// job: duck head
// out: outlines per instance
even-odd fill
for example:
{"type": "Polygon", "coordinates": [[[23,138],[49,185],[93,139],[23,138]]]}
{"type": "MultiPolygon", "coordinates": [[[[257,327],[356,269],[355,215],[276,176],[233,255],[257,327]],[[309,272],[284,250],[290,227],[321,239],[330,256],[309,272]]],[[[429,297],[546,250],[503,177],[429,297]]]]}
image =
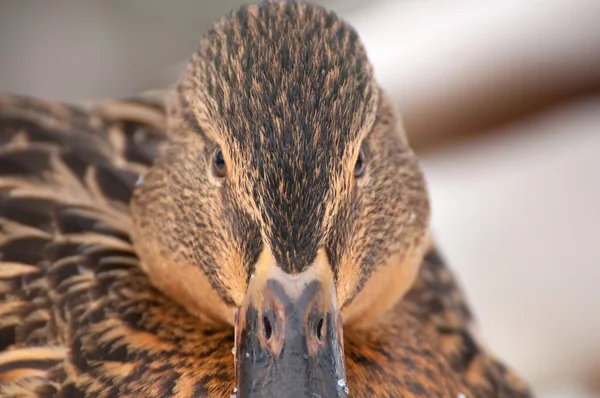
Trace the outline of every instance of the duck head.
{"type": "Polygon", "coordinates": [[[376,83],[371,66],[355,30],[332,13],[312,4],[287,2],[245,6],[225,17],[205,36],[173,94],[169,117],[170,144],[133,195],[134,241],[142,266],[155,285],[211,325],[236,328],[236,380],[240,396],[346,396],[346,387],[342,331],[356,333],[375,326],[385,312],[404,294],[414,280],[427,238],[429,207],[424,179],[391,104],[376,83]]]}

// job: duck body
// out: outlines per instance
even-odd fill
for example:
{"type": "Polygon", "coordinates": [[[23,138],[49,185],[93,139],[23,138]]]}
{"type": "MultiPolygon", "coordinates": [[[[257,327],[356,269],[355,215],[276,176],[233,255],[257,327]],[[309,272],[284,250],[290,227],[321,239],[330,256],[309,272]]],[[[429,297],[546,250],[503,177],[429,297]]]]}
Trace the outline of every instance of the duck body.
{"type": "MultiPolygon", "coordinates": [[[[234,390],[233,330],[215,331],[206,328],[200,321],[154,287],[138,266],[138,259],[130,240],[131,218],[127,207],[137,180],[146,172],[165,143],[163,103],[145,99],[104,103],[85,110],[58,103],[29,98],[5,96],[0,101],[1,240],[0,250],[1,312],[0,397],[173,396],[179,397],[228,396],[234,390]]],[[[527,397],[527,390],[517,377],[479,346],[471,332],[472,316],[451,273],[433,248],[424,258],[415,286],[382,327],[367,336],[346,335],[349,387],[354,396],[424,396],[527,397]]]]}
{"type": "MultiPolygon", "coordinates": [[[[245,357],[236,346],[238,319],[228,322],[231,308],[246,308],[243,290],[236,290],[235,270],[198,263],[205,280],[180,264],[189,249],[219,261],[209,246],[220,234],[235,233],[212,224],[187,202],[199,201],[202,208],[228,207],[206,195],[198,200],[192,174],[177,174],[195,167],[178,145],[195,146],[195,138],[176,131],[191,117],[170,104],[189,100],[185,90],[194,85],[189,80],[173,94],[147,95],[129,100],[100,102],[84,108],[51,101],[15,96],[0,96],[0,397],[223,397],[238,393],[239,377],[235,365],[245,357]],[[156,207],[165,198],[170,199],[194,221],[197,229],[211,232],[188,241],[169,228],[186,229],[186,221],[169,224],[166,220],[179,214],[171,204],[156,207]],[[165,175],[190,177],[189,186],[164,183],[170,190],[163,190],[165,175]],[[181,166],[176,172],[168,171],[171,163],[181,166]]],[[[367,282],[353,293],[360,305],[375,296],[392,296],[394,300],[373,300],[373,309],[365,309],[337,291],[344,318],[343,346],[346,378],[338,379],[337,396],[376,397],[530,397],[527,386],[476,340],[472,317],[459,286],[428,237],[426,211],[416,214],[424,232],[418,234],[422,248],[413,252],[418,266],[403,273],[370,273],[367,282]],[[394,283],[382,283],[385,277],[394,277],[394,283]],[[353,316],[370,322],[349,321],[353,316]]],[[[320,9],[286,2],[285,15],[320,13],[320,9]]],[[[246,242],[253,242],[252,225],[262,217],[249,215],[234,225],[249,225],[242,230],[246,242]]],[[[280,6],[264,5],[243,11],[256,19],[280,6]]],[[[289,275],[301,275],[307,262],[289,262],[289,275]]],[[[238,279],[243,289],[262,277],[254,272],[238,279]]],[[[397,125],[394,117],[377,118],[384,127],[397,125]]],[[[279,254],[276,238],[269,238],[274,258],[279,254]]],[[[340,264],[335,281],[349,278],[340,264]]],[[[390,106],[383,94],[376,100],[382,109],[390,106]]],[[[424,209],[423,199],[414,201],[424,209]]],[[[219,246],[216,251],[234,250],[219,246]]]]}

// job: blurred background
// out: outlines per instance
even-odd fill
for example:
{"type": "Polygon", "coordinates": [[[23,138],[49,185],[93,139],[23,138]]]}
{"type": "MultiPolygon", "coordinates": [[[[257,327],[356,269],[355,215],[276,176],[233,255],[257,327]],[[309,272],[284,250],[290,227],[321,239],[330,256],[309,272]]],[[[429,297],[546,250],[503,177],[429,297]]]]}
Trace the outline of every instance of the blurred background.
{"type": "MultiPolygon", "coordinates": [[[[321,1],[355,25],[374,64],[379,82],[386,88],[399,107],[414,148],[420,156],[429,181],[433,202],[433,226],[437,240],[465,287],[491,348],[530,381],[539,397],[600,397],[600,256],[598,252],[600,217],[600,0],[417,0],[339,1],[321,1]]],[[[171,86],[209,24],[242,1],[163,0],[130,0],[87,2],[72,0],[0,1],[0,91],[35,95],[71,101],[130,95],[143,90],[171,86]]]]}

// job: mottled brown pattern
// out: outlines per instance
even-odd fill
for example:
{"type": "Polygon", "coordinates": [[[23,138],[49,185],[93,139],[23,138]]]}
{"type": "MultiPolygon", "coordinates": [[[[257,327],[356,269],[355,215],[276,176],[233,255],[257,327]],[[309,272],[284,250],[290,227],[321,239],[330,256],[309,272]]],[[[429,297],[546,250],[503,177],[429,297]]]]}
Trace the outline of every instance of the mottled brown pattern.
{"type": "MultiPolygon", "coordinates": [[[[64,106],[70,124],[76,114],[85,115],[78,120],[82,127],[95,120],[96,126],[80,137],[70,136],[72,127],[67,124],[63,130],[51,131],[49,125],[59,125],[59,118],[45,107],[59,104],[6,96],[2,101],[1,143],[2,199],[0,206],[2,237],[0,270],[2,301],[0,324],[5,359],[27,347],[67,347],[72,353],[56,359],[46,353],[43,375],[35,372],[30,363],[39,358],[35,352],[26,352],[28,363],[13,358],[12,367],[25,370],[16,380],[3,379],[2,396],[54,396],[59,390],[66,396],[76,396],[75,390],[87,391],[88,395],[133,394],[144,389],[149,396],[181,391],[181,396],[206,396],[212,390],[224,395],[233,388],[232,331],[210,332],[194,317],[155,290],[137,267],[137,260],[128,239],[128,215],[120,213],[121,201],[105,203],[105,197],[115,196],[106,191],[93,199],[90,185],[70,174],[86,175],[96,167],[107,167],[122,156],[115,151],[106,162],[95,163],[90,155],[70,161],[69,145],[62,145],[63,134],[75,144],[97,137],[109,153],[115,150],[107,141],[106,131],[118,131],[124,142],[134,142],[133,137],[143,135],[139,149],[129,148],[130,153],[143,149],[154,154],[164,135],[149,125],[124,119],[115,121],[98,111],[89,114],[64,106]],[[55,153],[55,166],[31,164],[27,155],[42,146],[42,153],[55,153]],[[27,107],[36,108],[34,112],[23,112],[27,107]]],[[[423,264],[419,279],[395,318],[396,327],[382,326],[377,333],[361,334],[345,332],[349,383],[355,396],[369,396],[387,391],[388,396],[417,396],[424,388],[430,394],[457,390],[473,355],[462,360],[438,350],[441,335],[426,329],[428,324],[469,335],[470,314],[448,269],[431,253],[423,264]],[[439,381],[440,374],[451,377],[446,391],[439,381]],[[448,365],[454,363],[456,372],[453,376],[448,365]]],[[[484,381],[497,374],[501,366],[478,348],[475,356],[489,363],[478,376],[484,381]]],[[[509,389],[505,396],[517,396],[522,386],[512,377],[486,382],[492,387],[509,389]]],[[[118,171],[133,167],[145,169],[149,163],[127,160],[118,171]]],[[[137,103],[128,103],[151,118],[155,111],[137,103]]],[[[484,390],[479,396],[503,396],[484,390]]]]}
{"type": "Polygon", "coordinates": [[[99,103],[85,109],[54,102],[13,96],[0,97],[0,397],[163,397],[227,397],[234,388],[233,313],[242,300],[254,264],[264,245],[271,248],[280,266],[293,275],[310,265],[318,248],[325,248],[335,274],[338,299],[347,321],[344,338],[350,396],[417,397],[529,397],[526,386],[479,345],[472,331],[473,320],[453,276],[428,243],[429,206],[424,179],[389,100],[375,82],[371,68],[355,31],[333,14],[309,4],[271,3],[239,9],[218,23],[203,41],[171,98],[168,113],[161,96],[99,103]],[[228,177],[222,181],[211,172],[210,157],[218,144],[224,151],[228,177]],[[352,176],[358,150],[364,151],[367,164],[366,175],[357,181],[352,176]]]}

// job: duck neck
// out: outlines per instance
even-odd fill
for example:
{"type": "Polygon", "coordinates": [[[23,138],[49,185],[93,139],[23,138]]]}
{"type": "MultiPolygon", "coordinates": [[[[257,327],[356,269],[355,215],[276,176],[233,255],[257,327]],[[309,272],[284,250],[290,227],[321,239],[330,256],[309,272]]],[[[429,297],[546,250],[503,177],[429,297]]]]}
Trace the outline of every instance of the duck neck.
{"type": "Polygon", "coordinates": [[[390,257],[385,265],[380,266],[373,274],[364,288],[343,311],[344,325],[345,330],[362,330],[371,328],[380,323],[387,313],[396,306],[410,289],[416,279],[427,248],[431,245],[430,235],[427,233],[419,239],[404,252],[390,257]]]}

